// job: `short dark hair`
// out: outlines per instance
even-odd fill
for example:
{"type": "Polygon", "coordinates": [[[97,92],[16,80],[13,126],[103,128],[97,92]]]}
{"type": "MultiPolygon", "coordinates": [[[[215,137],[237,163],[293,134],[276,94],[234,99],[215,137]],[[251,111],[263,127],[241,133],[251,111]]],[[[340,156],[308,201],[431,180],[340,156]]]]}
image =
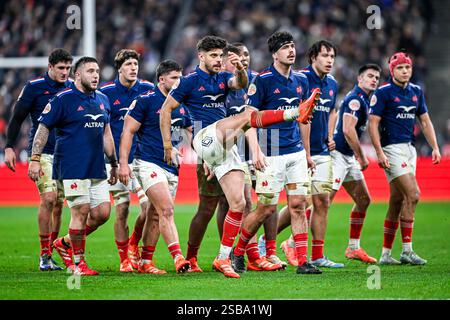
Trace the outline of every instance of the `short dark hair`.
{"type": "Polygon", "coordinates": [[[129,59],[137,59],[135,60],[139,61],[139,55],[135,50],[131,49],[122,49],[117,52],[115,57],[114,60],[114,65],[117,70],[121,67],[124,62],[129,59]]]}
{"type": "Polygon", "coordinates": [[[232,52],[238,55],[240,55],[240,51],[238,47],[234,45],[228,44],[225,48],[224,47],[223,54],[225,57],[228,56],[229,52],[232,52]]]}
{"type": "Polygon", "coordinates": [[[312,59],[317,57],[321,51],[324,46],[328,52],[332,49],[334,50],[335,57],[337,54],[337,48],[332,42],[325,40],[321,40],[316,42],[309,48],[307,53],[308,57],[309,64],[312,64],[312,59]]]}
{"type": "Polygon", "coordinates": [[[87,56],[83,56],[85,57],[81,57],[75,64],[74,68],[74,72],[75,72],[82,66],[87,63],[94,62],[98,64],[98,62],[96,58],[87,56]]]}
{"type": "Polygon", "coordinates": [[[67,51],[65,49],[59,48],[55,48],[57,49],[52,50],[48,58],[49,64],[53,65],[53,66],[60,62],[68,62],[72,63],[73,59],[72,55],[67,51]]]}
{"type": "Polygon", "coordinates": [[[270,53],[274,53],[279,50],[282,46],[286,44],[294,41],[292,34],[286,31],[277,31],[270,36],[267,41],[268,46],[270,53]]]}
{"type": "Polygon", "coordinates": [[[180,71],[180,73],[183,69],[180,64],[179,65],[176,61],[169,59],[162,61],[157,67],[156,71],[156,75],[157,81],[159,81],[159,77],[163,75],[167,74],[173,71],[180,71]]]}
{"type": "Polygon", "coordinates": [[[372,63],[368,63],[361,66],[358,71],[358,75],[361,75],[363,73],[367,70],[372,69],[378,71],[381,75],[382,70],[380,66],[378,64],[372,63]]]}
{"type": "Polygon", "coordinates": [[[227,46],[227,42],[226,40],[222,38],[217,36],[213,36],[209,35],[204,37],[198,41],[197,46],[197,51],[203,51],[207,52],[216,49],[223,49],[227,46]]]}

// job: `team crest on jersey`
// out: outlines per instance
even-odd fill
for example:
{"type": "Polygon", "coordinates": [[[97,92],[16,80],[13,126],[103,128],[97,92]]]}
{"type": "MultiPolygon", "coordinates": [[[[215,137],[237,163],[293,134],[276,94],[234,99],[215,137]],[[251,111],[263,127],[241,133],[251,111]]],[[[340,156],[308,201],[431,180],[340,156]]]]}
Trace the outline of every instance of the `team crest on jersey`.
{"type": "Polygon", "coordinates": [[[415,94],[412,98],[413,103],[414,102],[417,102],[418,100],[417,96],[415,94]]]}
{"type": "Polygon", "coordinates": [[[349,108],[354,111],[358,111],[360,108],[360,101],[356,99],[354,99],[349,102],[349,108]]]}
{"type": "Polygon", "coordinates": [[[330,97],[334,95],[334,91],[332,90],[333,89],[329,90],[329,93],[330,97]]]}
{"type": "Polygon", "coordinates": [[[44,114],[46,114],[50,112],[51,110],[51,106],[49,102],[45,107],[43,111],[41,112],[44,114]]]}
{"type": "Polygon", "coordinates": [[[296,92],[299,94],[301,94],[302,90],[302,88],[303,87],[299,86],[296,88],[296,92]]]}
{"type": "Polygon", "coordinates": [[[219,84],[219,88],[223,90],[224,88],[225,90],[225,86],[224,82],[222,82],[219,84]]]}
{"type": "Polygon", "coordinates": [[[377,102],[377,98],[376,95],[373,95],[370,102],[370,106],[374,106],[377,102]]]}
{"type": "Polygon", "coordinates": [[[248,96],[250,96],[256,93],[257,89],[255,84],[252,83],[252,85],[251,83],[248,89],[248,96]]]}

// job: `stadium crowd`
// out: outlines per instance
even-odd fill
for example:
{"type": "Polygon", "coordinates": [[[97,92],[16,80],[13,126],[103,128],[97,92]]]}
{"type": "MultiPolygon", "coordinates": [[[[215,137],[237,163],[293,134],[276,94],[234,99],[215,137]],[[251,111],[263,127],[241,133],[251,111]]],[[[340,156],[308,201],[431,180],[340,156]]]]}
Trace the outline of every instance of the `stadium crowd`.
{"type": "MultiPolygon", "coordinates": [[[[352,1],[296,0],[290,1],[275,0],[270,2],[245,0],[212,1],[202,0],[193,1],[185,23],[176,35],[178,41],[171,52],[167,52],[167,44],[171,34],[174,30],[183,1],[179,0],[135,0],[115,3],[113,9],[107,0],[96,0],[97,39],[97,57],[102,65],[102,81],[110,81],[114,76],[113,53],[122,48],[133,48],[142,54],[140,76],[145,79],[154,80],[156,64],[163,58],[172,58],[178,61],[188,73],[195,68],[196,60],[195,43],[205,34],[217,34],[232,42],[243,42],[249,47],[252,58],[252,69],[258,71],[269,63],[271,58],[267,52],[265,38],[277,29],[289,30],[294,36],[298,53],[297,68],[308,65],[304,54],[311,43],[324,38],[337,44],[339,50],[333,74],[339,85],[338,102],[353,86],[358,66],[368,61],[377,63],[384,67],[382,81],[390,74],[386,68],[389,53],[403,47],[414,57],[415,67],[412,81],[424,87],[427,63],[423,49],[431,28],[433,14],[430,0],[404,1],[383,0],[377,1],[382,9],[382,30],[370,30],[365,26],[369,15],[366,11],[371,2],[366,0],[352,1]]],[[[0,57],[46,56],[54,47],[63,47],[75,55],[82,55],[82,30],[69,30],[65,25],[67,5],[66,1],[30,0],[25,3],[9,1],[0,3],[0,57]]],[[[2,163],[7,123],[10,116],[12,107],[26,80],[43,73],[45,69],[0,69],[0,159],[2,163]]],[[[22,127],[16,146],[20,161],[26,161],[27,135],[31,125],[27,121],[22,127]]],[[[418,127],[418,154],[429,155],[430,151],[418,127]]],[[[437,132],[440,145],[450,141],[450,118],[448,126],[437,132]]],[[[450,155],[450,147],[443,147],[443,156],[450,155]]],[[[362,142],[370,143],[366,135],[362,142]]],[[[74,1],[70,3],[81,5],[81,1],[74,1]]]]}

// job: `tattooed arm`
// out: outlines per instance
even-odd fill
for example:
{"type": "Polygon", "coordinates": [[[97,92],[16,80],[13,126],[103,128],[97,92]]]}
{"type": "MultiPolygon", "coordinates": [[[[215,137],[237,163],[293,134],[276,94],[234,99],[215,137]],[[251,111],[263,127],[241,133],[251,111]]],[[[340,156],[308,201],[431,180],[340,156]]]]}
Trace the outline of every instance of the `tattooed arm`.
{"type": "Polygon", "coordinates": [[[234,65],[236,69],[234,77],[233,77],[229,80],[228,85],[231,89],[236,90],[238,90],[246,88],[248,84],[248,76],[247,72],[243,66],[238,55],[232,52],[229,52],[229,56],[228,58],[230,62],[230,63],[234,65]]]}
{"type": "Polygon", "coordinates": [[[44,148],[47,142],[49,135],[49,130],[44,124],[40,123],[36,132],[33,142],[31,159],[29,164],[28,175],[33,181],[38,181],[39,178],[44,175],[41,167],[40,160],[41,155],[44,148]]]}

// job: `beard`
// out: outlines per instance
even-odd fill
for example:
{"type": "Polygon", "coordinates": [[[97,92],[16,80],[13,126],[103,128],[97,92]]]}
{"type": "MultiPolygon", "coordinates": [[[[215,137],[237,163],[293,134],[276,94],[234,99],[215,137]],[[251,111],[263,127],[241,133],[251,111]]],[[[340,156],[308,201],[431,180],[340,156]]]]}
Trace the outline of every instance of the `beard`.
{"type": "Polygon", "coordinates": [[[219,70],[219,71],[215,71],[214,69],[214,65],[210,64],[206,64],[205,62],[205,67],[209,73],[214,74],[218,73],[219,72],[220,72],[221,66],[218,66],[219,70]]]}
{"type": "Polygon", "coordinates": [[[92,92],[96,90],[97,86],[98,85],[93,85],[91,82],[87,81],[86,81],[83,79],[81,79],[81,85],[86,92],[92,92]]]}

